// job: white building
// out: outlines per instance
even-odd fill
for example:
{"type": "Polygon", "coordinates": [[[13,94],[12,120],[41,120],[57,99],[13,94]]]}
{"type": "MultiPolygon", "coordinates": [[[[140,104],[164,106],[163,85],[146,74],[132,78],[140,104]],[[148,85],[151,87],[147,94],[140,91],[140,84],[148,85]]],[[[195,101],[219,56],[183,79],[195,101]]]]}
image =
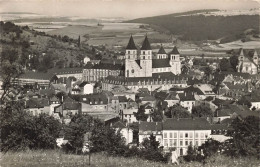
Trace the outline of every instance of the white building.
{"type": "Polygon", "coordinates": [[[123,123],[119,121],[120,122],[116,122],[115,125],[114,123],[112,127],[116,129],[116,131],[120,131],[120,132],[122,136],[125,140],[126,143],[124,144],[128,144],[133,142],[133,130],[128,127],[128,126],[123,123]]]}
{"type": "Polygon", "coordinates": [[[83,60],[84,64],[88,64],[86,63],[90,62],[90,59],[87,55],[83,60]]]}
{"type": "Polygon", "coordinates": [[[182,119],[165,119],[167,120],[163,122],[163,127],[162,131],[163,137],[162,137],[164,149],[166,150],[170,148],[176,148],[177,154],[179,156],[181,156],[187,154],[187,150],[189,145],[195,146],[199,146],[201,145],[210,137],[211,133],[211,127],[208,121],[204,118],[197,118],[193,119],[189,118],[184,118],[182,119]]]}

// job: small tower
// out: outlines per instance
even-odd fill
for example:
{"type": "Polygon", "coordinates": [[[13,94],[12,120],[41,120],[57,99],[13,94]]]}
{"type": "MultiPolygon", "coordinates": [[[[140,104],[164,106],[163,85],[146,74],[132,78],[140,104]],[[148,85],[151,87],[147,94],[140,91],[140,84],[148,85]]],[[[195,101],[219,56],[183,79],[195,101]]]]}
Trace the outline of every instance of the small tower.
{"type": "Polygon", "coordinates": [[[176,46],[175,46],[171,52],[169,53],[170,61],[171,68],[171,72],[177,75],[177,74],[181,74],[181,65],[180,58],[180,54],[176,46]]]}
{"type": "Polygon", "coordinates": [[[136,59],[137,59],[137,48],[134,42],[132,35],[131,34],[127,47],[126,46],[125,61],[125,77],[131,77],[131,72],[136,59]]]}
{"type": "Polygon", "coordinates": [[[146,36],[143,43],[141,48],[140,51],[141,51],[140,58],[140,66],[141,66],[143,70],[142,69],[142,73],[140,77],[152,77],[152,51],[147,35],[146,36]]]}
{"type": "Polygon", "coordinates": [[[253,61],[258,67],[259,63],[259,59],[258,54],[256,50],[254,50],[253,59],[253,61]]]}
{"type": "Polygon", "coordinates": [[[157,59],[166,59],[167,57],[167,55],[161,43],[161,46],[157,54],[157,59]]]}

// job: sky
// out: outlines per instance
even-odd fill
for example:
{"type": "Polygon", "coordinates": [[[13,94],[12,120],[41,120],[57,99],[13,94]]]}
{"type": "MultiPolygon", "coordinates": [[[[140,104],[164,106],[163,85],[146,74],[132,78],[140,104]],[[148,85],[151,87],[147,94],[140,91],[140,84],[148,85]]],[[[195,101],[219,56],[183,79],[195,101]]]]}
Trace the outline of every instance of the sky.
{"type": "Polygon", "coordinates": [[[0,0],[0,12],[29,12],[47,15],[52,16],[78,16],[87,18],[110,17],[122,17],[128,19],[153,16],[181,12],[200,9],[209,9],[232,10],[239,10],[255,8],[259,8],[259,4],[260,0],[0,0]]]}

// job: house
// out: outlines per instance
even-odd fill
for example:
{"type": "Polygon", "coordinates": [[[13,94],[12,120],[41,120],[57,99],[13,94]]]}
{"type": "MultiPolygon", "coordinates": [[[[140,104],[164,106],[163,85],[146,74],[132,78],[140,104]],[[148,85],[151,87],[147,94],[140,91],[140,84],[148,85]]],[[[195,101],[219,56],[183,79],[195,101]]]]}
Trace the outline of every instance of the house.
{"type": "Polygon", "coordinates": [[[157,140],[160,144],[160,146],[163,146],[162,133],[162,122],[141,122],[143,121],[139,122],[139,143],[142,143],[145,138],[149,138],[152,133],[156,138],[156,142],[157,140]]]}
{"type": "Polygon", "coordinates": [[[177,98],[177,94],[173,92],[172,92],[168,94],[164,101],[166,101],[168,105],[166,106],[170,107],[179,103],[179,99],[177,98]]]}
{"type": "Polygon", "coordinates": [[[109,107],[108,105],[110,100],[108,96],[104,93],[96,93],[94,94],[80,95],[78,96],[79,100],[82,104],[82,111],[83,113],[94,112],[102,112],[109,111],[109,107]]]}
{"type": "Polygon", "coordinates": [[[120,114],[121,117],[124,121],[125,119],[127,123],[130,123],[137,122],[137,120],[135,116],[134,117],[134,113],[137,113],[138,111],[138,109],[136,108],[130,108],[128,109],[124,109],[120,114]]]}
{"type": "Polygon", "coordinates": [[[25,100],[25,107],[25,111],[34,116],[37,116],[43,113],[48,114],[49,114],[50,108],[49,104],[48,103],[48,99],[28,99],[30,100],[25,100]]]}
{"type": "Polygon", "coordinates": [[[180,156],[187,154],[188,146],[190,145],[199,146],[203,144],[209,137],[210,139],[211,131],[211,127],[208,121],[204,118],[184,118],[182,119],[167,119],[163,122],[162,135],[163,133],[162,139],[164,148],[166,151],[170,148],[176,148],[177,155],[180,156]]]}
{"type": "Polygon", "coordinates": [[[124,109],[128,108],[128,101],[126,97],[124,96],[114,96],[113,98],[112,96],[111,102],[111,106],[114,110],[114,112],[115,110],[118,114],[120,110],[124,110],[124,109]]]}
{"type": "Polygon", "coordinates": [[[83,63],[86,64],[89,62],[90,62],[90,58],[87,56],[85,56],[83,60],[83,63]]]}
{"type": "Polygon", "coordinates": [[[143,97],[141,101],[141,104],[144,105],[148,105],[152,107],[155,107],[156,105],[156,101],[155,97],[154,97],[150,95],[143,97]]]}
{"type": "Polygon", "coordinates": [[[180,101],[180,105],[185,108],[190,112],[192,111],[193,106],[195,106],[195,101],[196,101],[194,97],[194,94],[192,93],[188,93],[184,92],[186,93],[181,93],[176,96],[178,97],[180,101]]]}
{"type": "Polygon", "coordinates": [[[133,130],[131,129],[126,125],[122,122],[120,121],[117,122],[112,125],[112,129],[113,127],[116,131],[117,132],[119,131],[124,139],[125,139],[126,145],[127,145],[133,142],[133,130]]]}
{"type": "Polygon", "coordinates": [[[81,111],[81,103],[76,101],[69,97],[66,97],[64,101],[63,100],[62,108],[62,112],[63,116],[69,116],[79,114],[81,111]]]}
{"type": "Polygon", "coordinates": [[[230,138],[231,137],[227,137],[227,135],[226,137],[227,131],[229,128],[229,124],[223,123],[219,123],[215,124],[212,124],[211,127],[211,138],[220,142],[224,142],[226,140],[230,138]]]}
{"type": "Polygon", "coordinates": [[[93,94],[94,89],[94,85],[89,83],[90,82],[83,81],[80,85],[79,83],[79,87],[81,94],[93,94]]]}
{"type": "Polygon", "coordinates": [[[52,116],[54,114],[55,108],[56,107],[60,105],[61,104],[59,99],[55,96],[51,97],[49,101],[50,103],[50,110],[49,115],[52,116]]]}
{"type": "Polygon", "coordinates": [[[240,118],[244,118],[248,116],[254,116],[259,117],[259,113],[255,112],[256,111],[251,111],[247,106],[237,105],[232,104],[228,104],[228,105],[222,107],[218,109],[214,112],[213,122],[220,122],[224,120],[224,119],[240,117],[240,118]]]}

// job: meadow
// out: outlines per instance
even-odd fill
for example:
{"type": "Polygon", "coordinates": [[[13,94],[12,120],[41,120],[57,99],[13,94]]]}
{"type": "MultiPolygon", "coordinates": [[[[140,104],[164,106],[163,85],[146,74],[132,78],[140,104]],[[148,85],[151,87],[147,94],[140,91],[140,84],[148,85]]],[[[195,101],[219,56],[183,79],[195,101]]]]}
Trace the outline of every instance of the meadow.
{"type": "MultiPolygon", "coordinates": [[[[51,150],[47,150],[35,151],[27,150],[29,151],[17,152],[12,152],[2,153],[0,157],[0,161],[1,167],[47,167],[45,166],[52,167],[78,167],[89,166],[88,161],[88,156],[65,154],[59,151],[51,150]]],[[[160,163],[143,160],[139,158],[134,158],[112,157],[104,153],[99,153],[97,154],[91,154],[91,162],[90,166],[93,167],[126,167],[124,166],[131,167],[165,167],[176,166],[178,165],[160,163]]],[[[229,166],[236,167],[240,167],[246,166],[255,167],[259,165],[260,161],[254,158],[237,158],[233,159],[225,156],[214,156],[206,161],[206,163],[204,166],[209,167],[231,167],[229,166]]],[[[202,163],[196,162],[184,162],[179,164],[179,166],[188,167],[196,167],[203,166],[202,163]]]]}

